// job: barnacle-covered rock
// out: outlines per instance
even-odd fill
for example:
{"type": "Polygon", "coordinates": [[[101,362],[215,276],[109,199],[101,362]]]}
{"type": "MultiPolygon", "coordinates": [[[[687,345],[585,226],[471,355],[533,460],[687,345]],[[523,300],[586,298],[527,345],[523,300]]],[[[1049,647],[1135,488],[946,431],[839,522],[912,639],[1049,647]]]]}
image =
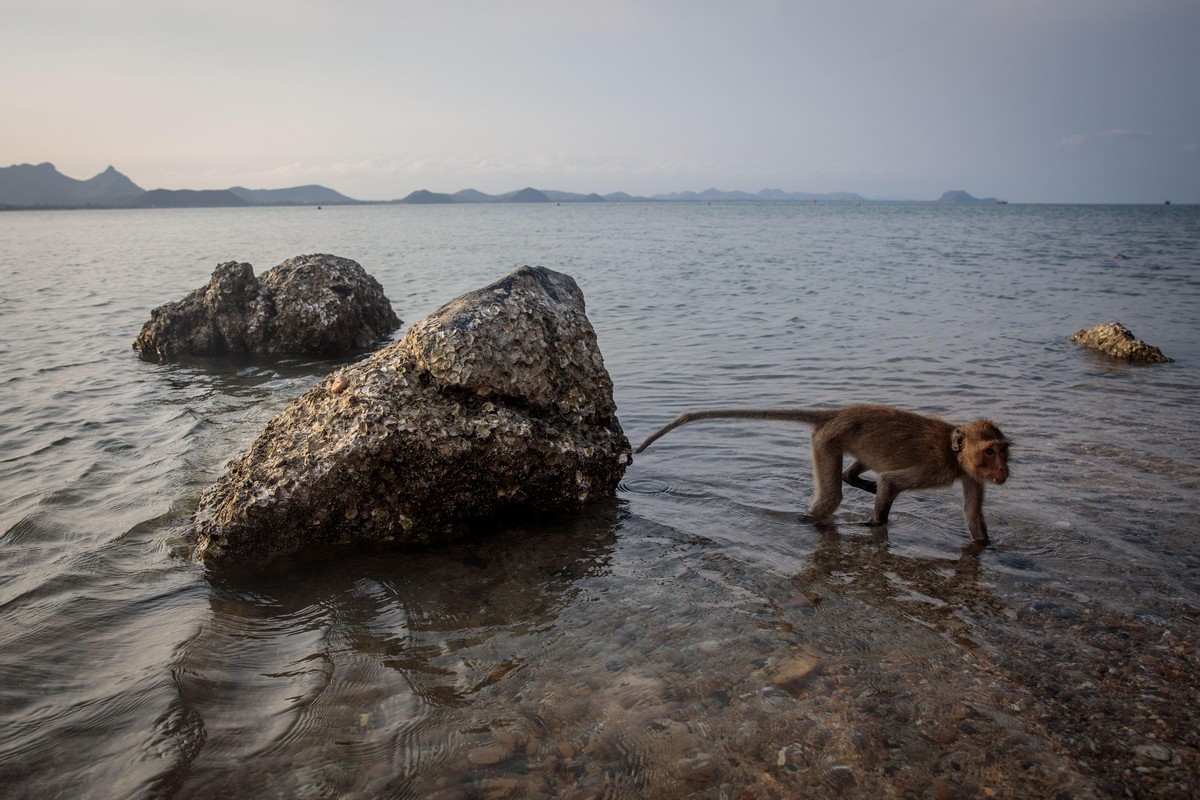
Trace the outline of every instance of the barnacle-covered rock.
{"type": "Polygon", "coordinates": [[[323,380],[273,419],[247,452],[202,496],[195,519],[196,554],[207,562],[261,560],[312,544],[351,540],[429,542],[442,537],[453,523],[505,513],[574,509],[590,499],[614,494],[631,449],[617,419],[612,389],[579,288],[571,277],[540,267],[523,267],[496,283],[456,299],[410,329],[403,339],[323,380]]]}
{"type": "Polygon", "coordinates": [[[1135,338],[1134,334],[1118,321],[1098,325],[1090,329],[1081,330],[1069,337],[1071,341],[1085,347],[1097,350],[1110,356],[1130,362],[1145,363],[1161,363],[1174,361],[1162,353],[1160,349],[1135,338]]]}
{"type": "Polygon", "coordinates": [[[143,357],[160,360],[189,355],[211,356],[229,353],[330,356],[368,347],[398,328],[401,324],[380,284],[355,261],[324,254],[299,256],[285,261],[256,279],[249,263],[226,262],[217,266],[209,283],[176,302],[155,308],[133,345],[143,357]]]}

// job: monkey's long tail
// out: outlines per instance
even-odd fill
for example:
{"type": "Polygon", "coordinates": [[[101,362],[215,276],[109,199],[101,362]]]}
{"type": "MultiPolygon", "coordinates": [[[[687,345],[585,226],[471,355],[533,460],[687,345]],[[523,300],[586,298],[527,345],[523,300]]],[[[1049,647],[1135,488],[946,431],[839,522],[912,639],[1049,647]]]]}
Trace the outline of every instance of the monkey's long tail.
{"type": "Polygon", "coordinates": [[[642,452],[652,443],[677,427],[693,422],[710,419],[751,419],[792,422],[814,425],[820,424],[833,412],[829,410],[809,409],[781,409],[715,409],[685,413],[649,437],[633,452],[637,454],[642,452]]]}

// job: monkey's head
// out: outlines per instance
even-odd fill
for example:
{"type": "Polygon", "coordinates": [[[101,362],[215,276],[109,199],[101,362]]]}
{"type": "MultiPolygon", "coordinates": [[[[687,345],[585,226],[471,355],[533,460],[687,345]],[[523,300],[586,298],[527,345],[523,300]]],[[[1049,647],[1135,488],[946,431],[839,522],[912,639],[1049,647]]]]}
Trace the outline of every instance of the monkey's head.
{"type": "Polygon", "coordinates": [[[1009,478],[1008,460],[1010,442],[995,424],[985,419],[980,419],[966,425],[955,428],[952,433],[951,444],[964,471],[978,479],[1002,485],[1009,478]]]}

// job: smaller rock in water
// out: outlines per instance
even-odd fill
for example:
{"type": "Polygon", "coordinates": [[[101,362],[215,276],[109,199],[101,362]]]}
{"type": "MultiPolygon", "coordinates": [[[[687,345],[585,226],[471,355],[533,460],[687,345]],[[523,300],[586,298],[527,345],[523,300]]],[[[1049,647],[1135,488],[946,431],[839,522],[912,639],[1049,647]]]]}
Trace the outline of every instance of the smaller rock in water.
{"type": "Polygon", "coordinates": [[[292,257],[256,279],[250,263],[226,262],[217,266],[208,284],[176,302],[155,308],[133,345],[145,359],[165,360],[185,356],[215,356],[238,353],[266,355],[299,355],[329,357],[371,346],[402,325],[378,281],[353,260],[325,254],[292,257]]]}
{"type": "Polygon", "coordinates": [[[1090,329],[1081,330],[1071,336],[1070,341],[1080,345],[1132,363],[1164,363],[1174,361],[1163,354],[1159,348],[1149,345],[1135,337],[1131,331],[1119,322],[1111,322],[1095,326],[1090,329]]]}

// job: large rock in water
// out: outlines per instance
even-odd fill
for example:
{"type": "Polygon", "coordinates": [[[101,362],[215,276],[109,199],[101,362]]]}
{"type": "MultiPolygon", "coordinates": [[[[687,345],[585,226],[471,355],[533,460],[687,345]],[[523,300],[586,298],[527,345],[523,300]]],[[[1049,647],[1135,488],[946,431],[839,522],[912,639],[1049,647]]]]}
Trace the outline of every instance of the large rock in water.
{"type": "Polygon", "coordinates": [[[1173,361],[1158,348],[1137,339],[1131,331],[1118,321],[1098,325],[1090,329],[1081,330],[1069,337],[1071,341],[1085,347],[1097,350],[1110,356],[1133,363],[1164,363],[1173,361]]]}
{"type": "Polygon", "coordinates": [[[292,257],[256,279],[249,263],[226,262],[217,266],[209,283],[178,301],[155,309],[133,345],[144,357],[162,360],[187,355],[210,356],[239,353],[328,357],[371,346],[402,325],[378,282],[353,260],[322,254],[292,257]]]}
{"type": "Polygon", "coordinates": [[[428,542],[445,536],[455,522],[505,513],[579,508],[587,499],[614,494],[628,460],[629,444],[618,422],[612,388],[579,288],[571,277],[543,268],[523,267],[496,283],[456,299],[410,329],[403,339],[324,379],[270,422],[248,451],[201,497],[195,520],[196,554],[206,561],[257,561],[313,544],[358,540],[428,542]]]}

